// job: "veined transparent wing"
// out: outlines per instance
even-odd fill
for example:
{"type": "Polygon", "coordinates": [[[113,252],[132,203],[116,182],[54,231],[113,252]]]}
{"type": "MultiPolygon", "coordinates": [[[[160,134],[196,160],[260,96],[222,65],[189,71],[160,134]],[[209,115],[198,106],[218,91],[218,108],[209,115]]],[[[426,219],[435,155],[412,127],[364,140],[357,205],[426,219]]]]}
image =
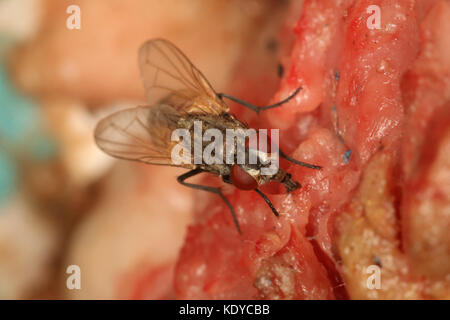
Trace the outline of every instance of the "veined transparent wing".
{"type": "MultiPolygon", "coordinates": [[[[177,123],[180,116],[177,110],[166,104],[161,104],[150,107],[138,107],[119,111],[112,114],[101,120],[97,125],[94,134],[95,140],[100,149],[114,157],[122,159],[139,161],[150,164],[175,166],[171,160],[171,151],[174,144],[171,140],[171,136],[174,129],[176,129],[177,123]]],[[[181,165],[190,169],[192,165],[181,165]]]]}
{"type": "Polygon", "coordinates": [[[169,104],[181,112],[219,115],[229,111],[228,107],[222,100],[218,98],[216,93],[205,77],[174,44],[164,39],[153,39],[144,43],[139,50],[139,65],[148,101],[152,105],[162,102],[169,104]]]}

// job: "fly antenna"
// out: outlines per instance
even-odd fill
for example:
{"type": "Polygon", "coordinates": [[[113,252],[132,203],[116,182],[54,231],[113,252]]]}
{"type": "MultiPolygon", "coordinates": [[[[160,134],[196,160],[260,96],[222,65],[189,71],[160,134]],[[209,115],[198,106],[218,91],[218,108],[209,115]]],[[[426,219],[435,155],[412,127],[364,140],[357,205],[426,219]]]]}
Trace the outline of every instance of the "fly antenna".
{"type": "Polygon", "coordinates": [[[254,189],[256,193],[257,193],[263,198],[270,208],[274,214],[275,216],[279,217],[279,213],[277,211],[274,207],[270,200],[268,198],[263,192],[256,188],[257,189],[254,189]]]}

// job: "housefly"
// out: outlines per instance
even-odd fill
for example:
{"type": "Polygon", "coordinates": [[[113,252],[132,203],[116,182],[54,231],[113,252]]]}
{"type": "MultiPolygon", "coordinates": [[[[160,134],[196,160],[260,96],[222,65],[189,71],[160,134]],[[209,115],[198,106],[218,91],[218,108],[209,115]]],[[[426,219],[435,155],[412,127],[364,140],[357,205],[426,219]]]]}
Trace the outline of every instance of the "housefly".
{"type": "MultiPolygon", "coordinates": [[[[165,39],[152,39],[143,44],[139,50],[139,67],[147,98],[148,106],[141,106],[116,112],[101,120],[95,130],[95,140],[100,149],[116,158],[139,161],[149,164],[183,167],[190,170],[177,178],[179,183],[188,187],[213,193],[221,197],[231,211],[236,228],[242,233],[233,207],[219,188],[185,182],[186,180],[200,173],[206,172],[221,176],[223,181],[244,190],[253,190],[261,196],[277,217],[278,213],[268,198],[258,187],[273,180],[282,184],[288,192],[298,189],[301,185],[292,179],[289,173],[279,168],[271,174],[260,174],[267,165],[267,156],[273,152],[258,152],[256,164],[247,161],[252,150],[246,144],[244,150],[246,157],[244,163],[235,161],[213,163],[204,160],[195,161],[191,151],[196,147],[205,148],[205,143],[194,132],[195,123],[202,122],[201,134],[212,128],[225,135],[229,129],[250,129],[247,125],[232,115],[224,99],[232,100],[258,113],[262,111],[280,106],[294,97],[301,88],[282,101],[265,107],[259,107],[225,94],[218,94],[203,75],[175,45],[165,39]],[[191,134],[192,139],[188,144],[190,161],[180,162],[173,161],[173,151],[177,143],[173,138],[173,132],[178,129],[191,134]]],[[[278,155],[296,164],[313,169],[320,169],[321,167],[296,160],[288,156],[278,149],[278,155]]]]}

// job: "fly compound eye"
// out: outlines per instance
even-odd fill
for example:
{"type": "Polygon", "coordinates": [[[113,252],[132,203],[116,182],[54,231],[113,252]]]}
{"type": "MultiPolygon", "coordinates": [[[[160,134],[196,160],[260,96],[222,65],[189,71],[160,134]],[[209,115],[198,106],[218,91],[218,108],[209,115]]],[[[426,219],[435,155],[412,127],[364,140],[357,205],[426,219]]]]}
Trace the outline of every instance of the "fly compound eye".
{"type": "Polygon", "coordinates": [[[231,178],[233,185],[234,185],[238,188],[244,190],[249,190],[256,189],[258,185],[255,179],[243,169],[238,165],[234,164],[232,167],[231,172],[231,178]]]}

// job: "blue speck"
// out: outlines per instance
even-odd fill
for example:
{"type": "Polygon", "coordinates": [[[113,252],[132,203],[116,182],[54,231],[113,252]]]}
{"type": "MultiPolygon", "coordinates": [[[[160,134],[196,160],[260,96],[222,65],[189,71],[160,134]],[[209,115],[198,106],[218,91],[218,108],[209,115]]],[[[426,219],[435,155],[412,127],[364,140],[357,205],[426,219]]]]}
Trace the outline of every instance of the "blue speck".
{"type": "Polygon", "coordinates": [[[351,151],[350,149],[346,151],[343,156],[345,163],[346,164],[348,164],[352,153],[352,149],[351,151]]]}
{"type": "Polygon", "coordinates": [[[340,79],[340,75],[339,71],[336,70],[335,73],[335,78],[338,82],[340,79]]]}

